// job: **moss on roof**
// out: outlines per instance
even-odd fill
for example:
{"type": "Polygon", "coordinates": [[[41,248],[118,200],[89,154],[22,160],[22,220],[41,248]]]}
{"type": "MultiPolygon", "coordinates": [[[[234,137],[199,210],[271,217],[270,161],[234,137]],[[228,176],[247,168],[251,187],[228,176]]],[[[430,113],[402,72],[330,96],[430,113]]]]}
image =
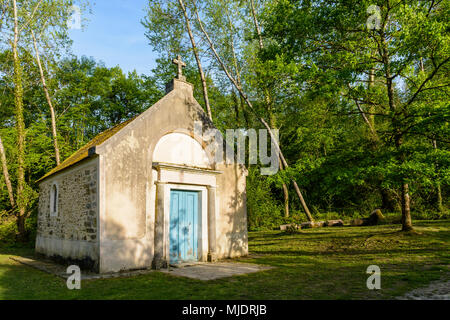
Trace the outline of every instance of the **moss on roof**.
{"type": "Polygon", "coordinates": [[[137,117],[132,118],[113,127],[102,132],[96,136],[86,144],[70,156],[57,166],[40,178],[37,182],[39,182],[52,175],[74,165],[79,162],[87,158],[88,158],[88,153],[90,148],[101,144],[114,135],[137,117]]]}

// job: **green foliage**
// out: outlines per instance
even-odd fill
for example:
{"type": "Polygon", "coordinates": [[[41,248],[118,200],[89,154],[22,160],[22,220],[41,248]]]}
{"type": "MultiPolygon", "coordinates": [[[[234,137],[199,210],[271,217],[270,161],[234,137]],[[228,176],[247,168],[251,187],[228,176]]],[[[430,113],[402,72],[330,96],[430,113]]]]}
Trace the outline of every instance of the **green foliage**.
{"type": "MultiPolygon", "coordinates": [[[[56,110],[58,138],[62,161],[100,132],[141,113],[157,101],[163,95],[157,88],[153,78],[145,76],[138,76],[135,71],[125,75],[119,67],[107,68],[91,58],[66,57],[54,67],[52,75],[47,82],[52,94],[53,102],[56,110]]],[[[37,215],[38,190],[35,181],[56,166],[51,132],[50,115],[42,89],[34,84],[40,81],[37,73],[29,72],[25,78],[26,88],[24,97],[25,109],[26,137],[25,164],[25,180],[23,196],[29,216],[26,220],[27,239],[34,240],[37,215]]],[[[0,97],[0,104],[6,106],[2,111],[0,133],[5,148],[8,168],[14,191],[17,186],[17,131],[14,125],[14,117],[13,109],[5,108],[12,103],[12,91],[7,82],[8,77],[6,72],[0,88],[5,94],[0,97]]],[[[5,219],[9,222],[14,219],[11,209],[3,175],[0,175],[0,210],[9,211],[8,218],[0,218],[0,222],[5,219]]],[[[15,240],[15,230],[12,223],[2,226],[3,241],[9,242],[15,240]]],[[[3,70],[8,72],[8,64],[2,64],[3,70]]]]}
{"type": "Polygon", "coordinates": [[[285,231],[286,234],[295,234],[301,232],[295,224],[291,224],[289,225],[288,225],[285,231]]]}
{"type": "Polygon", "coordinates": [[[283,216],[280,204],[276,201],[272,195],[272,190],[264,177],[259,174],[259,168],[251,167],[248,174],[247,181],[247,206],[248,226],[249,230],[268,230],[279,227],[279,225],[283,223],[283,216]]]}
{"type": "MultiPolygon", "coordinates": [[[[443,200],[442,210],[448,205],[449,143],[448,84],[446,80],[448,49],[448,20],[444,19],[449,5],[430,1],[397,2],[389,6],[386,0],[379,2],[383,19],[383,33],[366,29],[367,11],[370,1],[339,1],[335,2],[284,0],[271,2],[255,1],[255,13],[263,31],[261,48],[249,2],[203,0],[194,2],[186,0],[185,4],[204,67],[214,81],[208,84],[214,122],[222,130],[244,126],[260,128],[255,117],[262,117],[280,130],[281,148],[290,168],[270,177],[258,177],[251,166],[247,184],[248,192],[249,228],[273,228],[297,215],[299,221],[304,221],[304,215],[295,195],[291,180],[296,180],[316,219],[328,216],[347,218],[353,215],[364,216],[376,208],[389,211],[400,211],[400,187],[405,183],[409,184],[413,217],[437,208],[439,195],[443,200]],[[195,18],[196,8],[216,49],[233,77],[238,79],[257,112],[245,117],[245,106],[239,102],[233,89],[227,89],[228,80],[209,49],[195,18]],[[289,187],[291,215],[289,219],[284,218],[282,183],[289,187]],[[391,98],[386,88],[386,67],[396,77],[391,98]],[[380,47],[383,35],[393,40],[380,47]],[[367,76],[373,70],[373,83],[368,85],[367,76]],[[424,71],[417,67],[420,60],[424,62],[424,71]],[[361,112],[366,112],[367,122],[363,118],[361,112]],[[384,60],[383,50],[389,55],[384,60]],[[443,67],[435,69],[441,62],[443,67]]],[[[147,37],[161,57],[169,57],[178,51],[186,54],[188,79],[200,87],[193,57],[178,4],[158,1],[149,1],[146,21],[147,37]]],[[[166,58],[158,61],[157,71],[164,78],[168,70],[166,58]]],[[[198,101],[202,101],[201,90],[195,92],[198,101]]]]}
{"type": "Polygon", "coordinates": [[[9,215],[5,213],[7,212],[1,212],[0,215],[0,246],[10,246],[14,244],[16,240],[17,230],[17,226],[15,220],[9,215]]]}
{"type": "MultiPolygon", "coordinates": [[[[2,213],[0,216],[0,247],[6,248],[7,247],[20,247],[24,245],[23,243],[19,243],[16,241],[18,234],[17,224],[14,217],[9,214],[2,213]]],[[[25,223],[26,235],[27,243],[24,244],[27,246],[33,246],[36,238],[37,215],[35,210],[27,219],[25,223]]]]}
{"type": "Polygon", "coordinates": [[[448,4],[425,1],[380,1],[381,17],[381,29],[377,31],[368,30],[365,24],[368,17],[366,11],[371,1],[336,1],[331,6],[328,2],[284,0],[268,3],[261,16],[265,30],[267,48],[259,54],[268,66],[283,58],[287,70],[295,60],[298,71],[293,78],[283,77],[284,87],[279,88],[278,95],[284,94],[282,104],[289,104],[293,116],[283,121],[288,133],[282,136],[285,151],[296,164],[288,173],[297,179],[306,192],[307,201],[320,210],[369,212],[376,207],[398,208],[400,201],[400,186],[408,182],[414,215],[435,207],[439,192],[445,203],[450,187],[447,182],[450,134],[448,123],[449,117],[448,82],[446,78],[449,65],[448,34],[442,30],[448,30],[448,4]],[[296,86],[303,91],[294,95],[287,88],[296,86]],[[386,194],[396,202],[397,206],[387,205],[386,194]],[[373,82],[367,77],[373,71],[373,82]]]}

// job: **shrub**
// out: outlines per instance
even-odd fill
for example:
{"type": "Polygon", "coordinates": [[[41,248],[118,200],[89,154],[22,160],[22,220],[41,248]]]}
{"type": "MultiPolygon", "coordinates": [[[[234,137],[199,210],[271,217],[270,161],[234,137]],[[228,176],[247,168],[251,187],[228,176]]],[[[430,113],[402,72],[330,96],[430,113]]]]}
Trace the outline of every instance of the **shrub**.
{"type": "Polygon", "coordinates": [[[273,198],[270,185],[267,181],[267,177],[259,175],[259,169],[251,167],[247,178],[247,205],[248,229],[252,231],[273,229],[284,223],[282,210],[280,204],[273,198]]]}
{"type": "Polygon", "coordinates": [[[0,245],[7,246],[13,245],[16,241],[17,230],[17,226],[14,217],[7,217],[3,216],[0,220],[0,245]]]}
{"type": "Polygon", "coordinates": [[[37,223],[37,212],[36,208],[33,208],[30,214],[25,221],[26,239],[29,240],[25,243],[17,243],[18,230],[17,227],[16,217],[12,214],[5,211],[0,212],[0,246],[8,247],[11,246],[34,246],[34,242],[36,237],[37,223]]]}

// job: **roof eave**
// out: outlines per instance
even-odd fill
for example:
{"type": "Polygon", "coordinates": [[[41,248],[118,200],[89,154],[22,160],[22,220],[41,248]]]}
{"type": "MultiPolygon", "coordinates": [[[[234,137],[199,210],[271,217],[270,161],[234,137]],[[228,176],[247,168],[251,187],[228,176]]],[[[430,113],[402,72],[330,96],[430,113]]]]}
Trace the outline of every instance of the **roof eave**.
{"type": "Polygon", "coordinates": [[[96,146],[94,146],[88,149],[88,156],[77,161],[53,173],[44,175],[44,176],[37,180],[36,179],[36,183],[40,184],[40,183],[49,178],[66,171],[72,168],[81,163],[94,158],[99,155],[96,152],[96,146]]]}

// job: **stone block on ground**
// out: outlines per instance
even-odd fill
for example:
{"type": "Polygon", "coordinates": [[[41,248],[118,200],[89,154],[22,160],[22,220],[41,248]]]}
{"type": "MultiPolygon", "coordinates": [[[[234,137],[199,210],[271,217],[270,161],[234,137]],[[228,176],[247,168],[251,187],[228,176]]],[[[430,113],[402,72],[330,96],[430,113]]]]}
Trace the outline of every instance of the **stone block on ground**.
{"type": "Polygon", "coordinates": [[[380,221],[384,220],[384,217],[380,209],[377,209],[372,212],[368,218],[364,218],[360,219],[360,218],[352,220],[351,223],[352,226],[372,226],[377,225],[380,221]]]}
{"type": "Polygon", "coordinates": [[[296,230],[300,229],[300,226],[296,224],[292,224],[294,223],[290,224],[286,224],[280,225],[280,230],[283,231],[292,230],[296,230]]]}
{"type": "Polygon", "coordinates": [[[301,224],[301,228],[304,229],[311,228],[315,228],[324,226],[325,222],[326,221],[316,221],[312,222],[306,222],[301,224]]]}
{"type": "Polygon", "coordinates": [[[351,226],[363,226],[365,222],[364,219],[358,218],[356,219],[355,219],[350,222],[351,226]]]}

